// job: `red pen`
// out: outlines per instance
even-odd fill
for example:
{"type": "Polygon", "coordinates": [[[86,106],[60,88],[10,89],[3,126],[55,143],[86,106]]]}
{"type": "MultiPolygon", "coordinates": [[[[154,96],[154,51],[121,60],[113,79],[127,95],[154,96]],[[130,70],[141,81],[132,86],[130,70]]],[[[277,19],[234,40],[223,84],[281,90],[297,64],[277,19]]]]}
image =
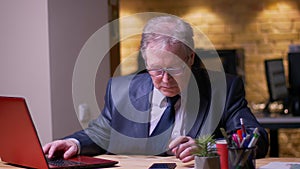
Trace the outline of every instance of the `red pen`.
{"type": "Polygon", "coordinates": [[[237,132],[237,134],[240,140],[243,140],[243,136],[242,133],[243,133],[242,129],[238,129],[237,132]]]}

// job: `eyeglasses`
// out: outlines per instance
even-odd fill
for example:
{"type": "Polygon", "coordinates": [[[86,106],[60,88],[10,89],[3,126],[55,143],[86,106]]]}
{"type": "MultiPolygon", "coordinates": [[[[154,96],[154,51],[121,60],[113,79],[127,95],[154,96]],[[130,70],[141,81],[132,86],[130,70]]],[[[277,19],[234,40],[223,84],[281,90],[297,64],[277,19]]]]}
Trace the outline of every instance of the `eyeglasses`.
{"type": "Polygon", "coordinates": [[[184,64],[183,66],[176,68],[166,68],[152,69],[148,69],[148,72],[151,76],[156,77],[162,77],[166,71],[169,75],[173,76],[177,76],[183,74],[184,70],[186,66],[184,64]]]}

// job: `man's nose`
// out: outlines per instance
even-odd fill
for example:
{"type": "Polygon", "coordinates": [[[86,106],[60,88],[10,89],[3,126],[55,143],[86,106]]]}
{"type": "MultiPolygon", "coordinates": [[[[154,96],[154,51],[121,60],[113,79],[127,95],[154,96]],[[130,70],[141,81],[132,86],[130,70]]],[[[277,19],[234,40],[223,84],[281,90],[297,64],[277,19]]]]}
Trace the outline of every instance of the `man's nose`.
{"type": "Polygon", "coordinates": [[[167,71],[164,71],[162,77],[162,81],[164,82],[168,82],[170,80],[171,76],[167,71]]]}

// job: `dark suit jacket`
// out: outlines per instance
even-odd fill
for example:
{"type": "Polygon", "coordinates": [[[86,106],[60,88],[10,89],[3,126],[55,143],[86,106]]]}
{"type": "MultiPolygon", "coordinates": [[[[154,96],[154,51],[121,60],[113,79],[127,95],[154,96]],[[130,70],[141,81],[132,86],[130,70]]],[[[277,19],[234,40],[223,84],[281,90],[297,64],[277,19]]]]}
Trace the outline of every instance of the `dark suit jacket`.
{"type": "MultiPolygon", "coordinates": [[[[105,153],[122,154],[161,154],[166,151],[169,141],[169,137],[168,133],[161,135],[158,137],[149,138],[149,123],[147,123],[151,106],[151,99],[153,88],[153,84],[151,78],[148,73],[141,73],[136,75],[113,78],[108,83],[105,99],[105,105],[99,117],[90,123],[87,129],[77,132],[66,138],[74,138],[79,140],[81,147],[81,154],[93,155],[105,153]]],[[[222,127],[228,132],[235,131],[240,128],[240,118],[243,118],[248,133],[251,133],[258,126],[260,135],[257,145],[257,152],[256,157],[260,158],[265,156],[268,150],[268,137],[266,132],[260,125],[247,106],[243,82],[239,77],[228,75],[218,72],[209,72],[203,69],[193,70],[193,76],[190,81],[188,89],[187,114],[186,132],[189,137],[196,138],[202,134],[214,134],[217,139],[223,137],[219,129],[222,127]]]]}

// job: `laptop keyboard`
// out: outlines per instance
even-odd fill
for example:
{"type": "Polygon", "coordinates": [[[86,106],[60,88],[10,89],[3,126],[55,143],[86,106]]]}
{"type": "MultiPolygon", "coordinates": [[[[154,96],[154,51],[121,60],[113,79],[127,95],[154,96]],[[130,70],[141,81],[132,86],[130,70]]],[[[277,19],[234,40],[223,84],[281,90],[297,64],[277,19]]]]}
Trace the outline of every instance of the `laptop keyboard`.
{"type": "Polygon", "coordinates": [[[66,160],[62,159],[52,158],[51,159],[47,158],[48,165],[49,164],[55,166],[63,167],[66,166],[71,166],[76,165],[83,164],[85,163],[74,161],[66,160]]]}

